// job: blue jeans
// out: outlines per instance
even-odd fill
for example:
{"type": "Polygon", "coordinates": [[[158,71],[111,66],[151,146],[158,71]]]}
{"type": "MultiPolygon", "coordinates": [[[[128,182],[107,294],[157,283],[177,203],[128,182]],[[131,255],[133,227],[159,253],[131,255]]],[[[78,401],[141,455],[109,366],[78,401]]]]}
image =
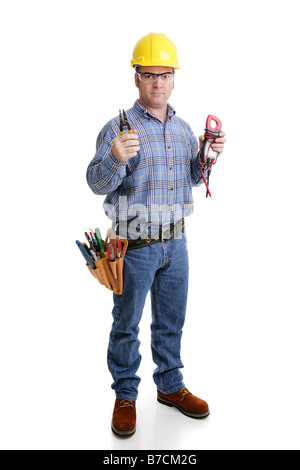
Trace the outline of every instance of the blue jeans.
{"type": "Polygon", "coordinates": [[[182,238],[175,238],[138,249],[127,251],[124,260],[124,278],[123,295],[114,295],[113,323],[110,335],[108,351],[108,366],[114,381],[112,387],[115,391],[117,398],[136,401],[140,379],[136,374],[141,361],[139,350],[140,342],[138,338],[139,326],[147,294],[151,291],[152,320],[151,327],[151,346],[153,360],[157,366],[153,374],[153,378],[158,390],[166,394],[177,392],[185,386],[182,380],[183,376],[180,370],[183,366],[180,355],[181,336],[185,318],[187,300],[189,268],[186,235],[182,233],[182,238]]]}

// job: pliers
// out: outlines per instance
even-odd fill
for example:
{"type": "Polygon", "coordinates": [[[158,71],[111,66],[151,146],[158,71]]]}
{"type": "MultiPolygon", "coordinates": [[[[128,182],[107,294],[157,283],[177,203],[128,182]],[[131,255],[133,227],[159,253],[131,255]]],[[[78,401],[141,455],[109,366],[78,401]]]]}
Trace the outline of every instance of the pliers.
{"type": "Polygon", "coordinates": [[[124,135],[124,129],[127,129],[129,134],[132,134],[133,132],[130,125],[125,112],[123,108],[122,112],[121,110],[119,110],[120,126],[120,135],[124,135]],[[122,114],[123,112],[123,116],[122,114]]]}

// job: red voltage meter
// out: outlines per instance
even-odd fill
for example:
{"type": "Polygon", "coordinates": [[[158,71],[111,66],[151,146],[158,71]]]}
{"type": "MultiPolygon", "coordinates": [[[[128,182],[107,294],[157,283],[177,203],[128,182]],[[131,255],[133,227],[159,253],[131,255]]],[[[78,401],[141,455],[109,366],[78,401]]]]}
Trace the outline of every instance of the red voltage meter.
{"type": "Polygon", "coordinates": [[[211,148],[212,144],[214,143],[216,138],[218,138],[220,133],[222,129],[222,124],[220,120],[216,117],[212,115],[208,115],[206,122],[205,135],[204,133],[205,139],[200,152],[199,153],[199,160],[201,167],[201,174],[207,190],[206,197],[209,195],[211,198],[211,193],[209,189],[209,177],[210,171],[212,167],[216,162],[219,154],[211,148]],[[217,124],[214,128],[212,125],[212,120],[217,124]],[[205,178],[204,172],[207,171],[207,178],[205,178]]]}

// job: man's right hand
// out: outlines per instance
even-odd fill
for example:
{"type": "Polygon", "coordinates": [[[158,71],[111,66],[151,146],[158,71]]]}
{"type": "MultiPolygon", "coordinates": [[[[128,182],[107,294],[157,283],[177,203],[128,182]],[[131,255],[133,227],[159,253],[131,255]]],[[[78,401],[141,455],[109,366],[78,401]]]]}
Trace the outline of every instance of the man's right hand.
{"type": "Polygon", "coordinates": [[[133,129],[133,134],[125,134],[115,138],[113,141],[112,152],[114,156],[118,161],[122,162],[126,162],[131,158],[135,157],[140,149],[139,142],[136,129],[133,129]]]}

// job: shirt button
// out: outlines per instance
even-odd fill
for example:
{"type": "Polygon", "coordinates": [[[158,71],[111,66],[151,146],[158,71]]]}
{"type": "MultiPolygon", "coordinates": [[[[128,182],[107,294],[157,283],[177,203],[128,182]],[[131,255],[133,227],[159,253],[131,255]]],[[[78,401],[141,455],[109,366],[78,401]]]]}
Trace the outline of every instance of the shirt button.
{"type": "Polygon", "coordinates": [[[170,188],[170,191],[173,191],[173,188],[170,188]]]}
{"type": "Polygon", "coordinates": [[[169,149],[172,147],[169,145],[168,148],[169,149]]]}
{"type": "Polygon", "coordinates": [[[173,168],[174,167],[170,167],[169,170],[172,170],[173,168]]]}

